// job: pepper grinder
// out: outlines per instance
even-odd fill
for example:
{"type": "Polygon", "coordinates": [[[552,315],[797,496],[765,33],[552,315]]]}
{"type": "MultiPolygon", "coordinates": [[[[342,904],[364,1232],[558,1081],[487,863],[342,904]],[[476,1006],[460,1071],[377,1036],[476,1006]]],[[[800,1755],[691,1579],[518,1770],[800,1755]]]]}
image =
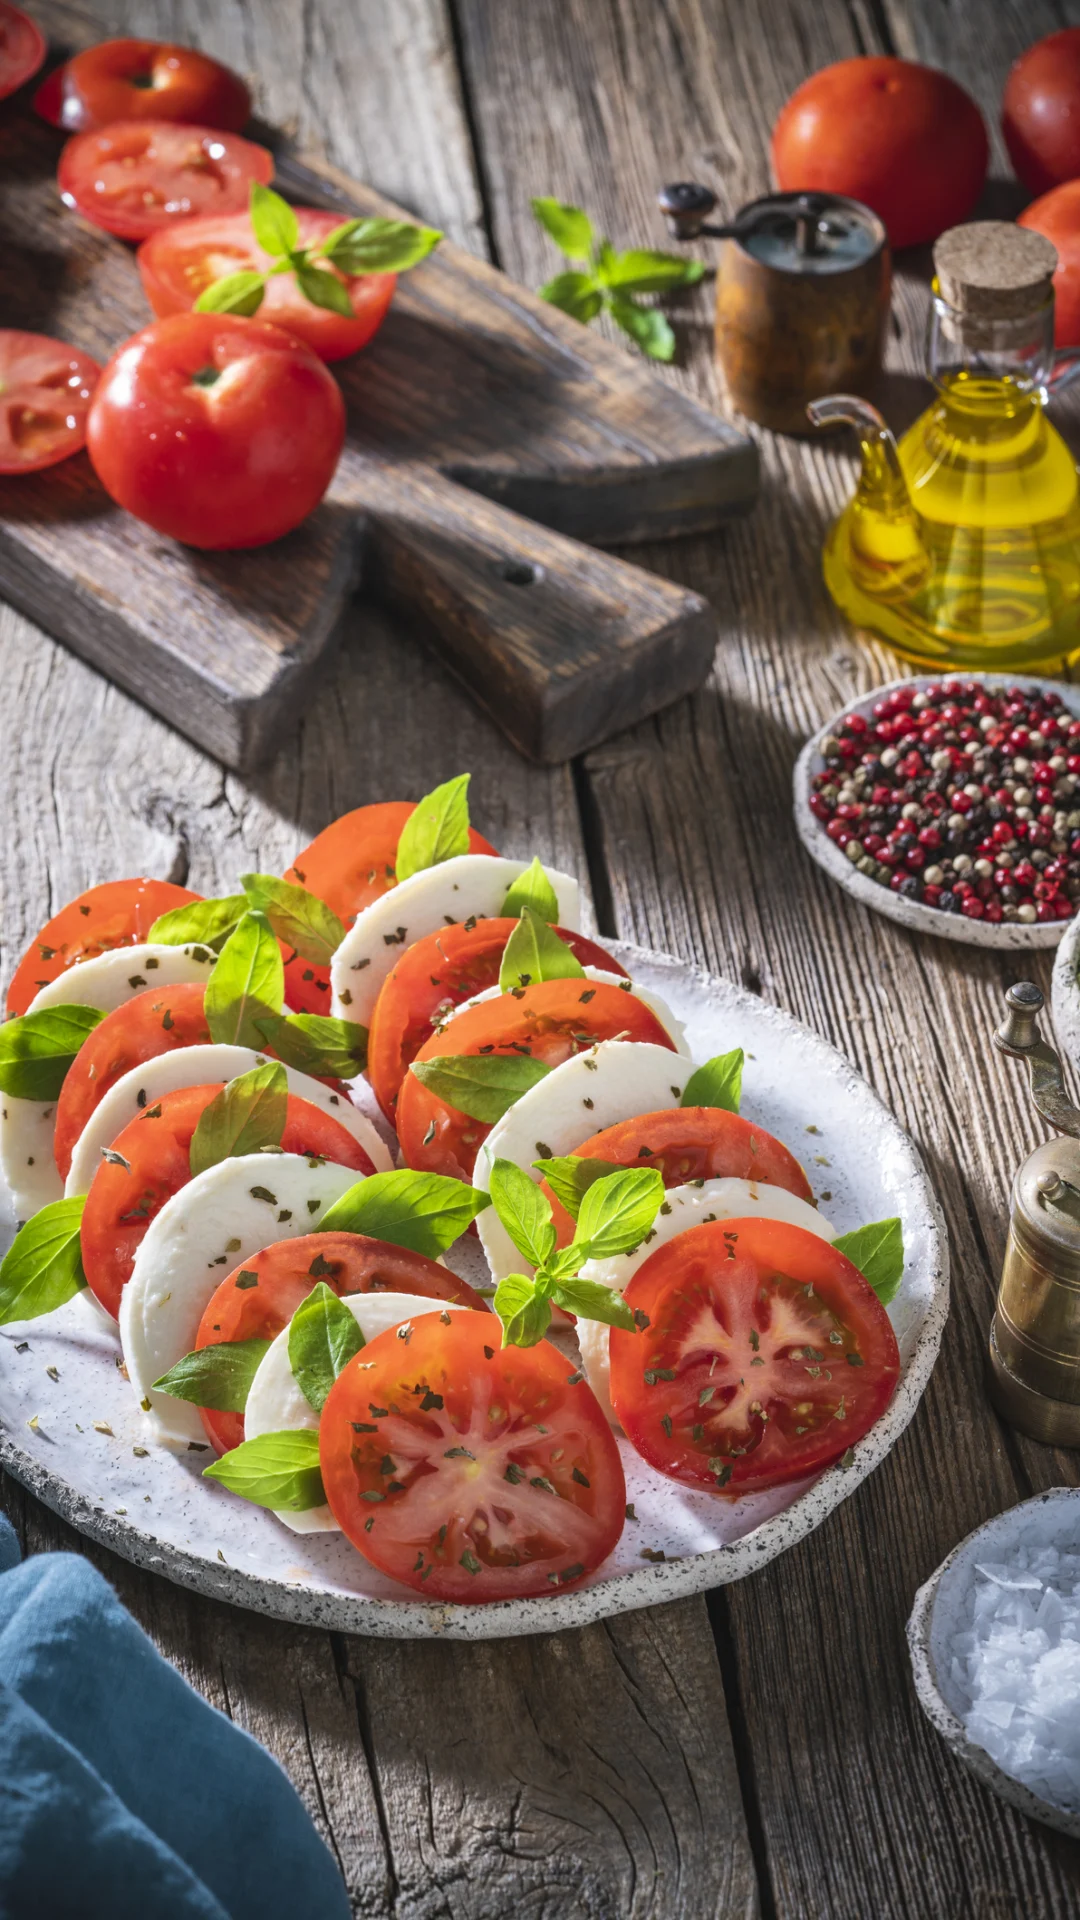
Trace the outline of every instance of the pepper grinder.
{"type": "Polygon", "coordinates": [[[1045,997],[1034,983],[1020,982],[1006,991],[1006,1018],[993,1037],[998,1051],[1027,1062],[1031,1095],[1037,1110],[1063,1135],[1038,1146],[1018,1172],[1013,1186],[1011,1222],[989,1341],[991,1401],[1007,1423],[1037,1441],[1062,1447],[1080,1447],[1080,1110],[1067,1098],[1059,1055],[1042,1039],[1037,1022],[1045,997]]]}

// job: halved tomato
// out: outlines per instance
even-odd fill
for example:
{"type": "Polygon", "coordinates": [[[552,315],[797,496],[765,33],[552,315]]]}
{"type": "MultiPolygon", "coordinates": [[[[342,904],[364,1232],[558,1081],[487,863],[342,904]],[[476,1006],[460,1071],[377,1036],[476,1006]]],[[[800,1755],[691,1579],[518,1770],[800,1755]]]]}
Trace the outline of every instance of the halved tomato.
{"type": "MultiPolygon", "coordinates": [[[[448,1055],[527,1056],[551,1068],[604,1040],[621,1037],[674,1049],[673,1039],[650,1008],[620,987],[579,979],[548,980],[528,989],[523,999],[507,993],[461,1013],[419,1050],[417,1063],[448,1055]]],[[[406,1074],[399,1093],[396,1124],[405,1165],[470,1181],[478,1150],[491,1127],[445,1104],[411,1072],[406,1074]]]]}
{"type": "Polygon", "coordinates": [[[371,1564],[432,1600],[474,1603],[545,1594],[575,1586],[604,1561],[620,1537],[625,1517],[625,1483],[617,1445],[593,1393],[553,1344],[501,1349],[489,1316],[456,1313],[447,1324],[435,1313],[414,1319],[407,1343],[393,1329],[378,1336],[347,1364],[330,1391],[320,1425],[321,1466],[328,1502],[345,1534],[371,1564]]]}
{"type": "MultiPolygon", "coordinates": [[[[146,296],[155,315],[164,317],[191,310],[200,295],[217,279],[249,269],[267,274],[279,263],[258,246],[248,212],[204,218],[152,236],[139,248],[138,263],[146,296]]],[[[348,292],[353,317],[349,318],[313,303],[301,291],[293,273],[279,273],[269,279],[258,316],[305,342],[325,362],[349,356],[367,344],[383,321],[395,290],[396,274],[386,272],[347,277],[324,259],[317,264],[336,275],[348,292]]],[[[314,248],[342,223],[340,214],[297,207],[301,248],[314,248]]]]}
{"type": "Polygon", "coordinates": [[[624,1295],[629,1307],[648,1316],[646,1331],[632,1334],[613,1327],[610,1338],[611,1392],[615,1413],[635,1448],[656,1470],[689,1486],[740,1497],[823,1471],[862,1438],[889,1404],[899,1374],[899,1351],[887,1313],[861,1273],[834,1246],[794,1225],[747,1217],[694,1226],[656,1250],[631,1279],[624,1295]]]}
{"type": "Polygon", "coordinates": [[[76,1142],[101,1099],[131,1069],[167,1052],[212,1042],[204,1010],[205,986],[194,982],[141,992],[107,1015],[88,1036],[68,1069],[57,1105],[54,1155],[59,1172],[66,1180],[76,1142]]]}
{"type": "Polygon", "coordinates": [[[9,988],[6,1002],[8,1015],[23,1015],[40,989],[80,961],[114,949],[146,941],[154,921],[168,910],[199,900],[202,896],[172,883],[140,878],[106,883],[83,892],[43,926],[20,961],[9,988]]]}
{"type": "MultiPolygon", "coordinates": [[[[326,1232],[278,1242],[247,1259],[221,1283],[205,1309],[197,1336],[196,1347],[260,1338],[271,1340],[288,1324],[296,1310],[320,1280],[340,1294],[391,1292],[417,1295],[488,1312],[484,1300],[446,1267],[417,1253],[363,1235],[326,1232]]],[[[205,1430],[222,1453],[240,1444],[244,1437],[243,1413],[200,1409],[205,1430]]]]}
{"type": "Polygon", "coordinates": [[[36,24],[24,13],[6,0],[0,0],[0,99],[8,97],[36,73],[44,61],[47,49],[46,41],[36,24]]]}
{"type": "MultiPolygon", "coordinates": [[[[492,918],[453,924],[410,945],[382,987],[369,1027],[367,1066],[368,1078],[387,1118],[393,1123],[398,1093],[405,1073],[441,1018],[468,999],[497,983],[506,943],[519,924],[515,918],[492,918]]],[[[603,969],[627,978],[625,969],[600,946],[578,933],[555,927],[556,934],[568,946],[581,965],[603,969]]]]}
{"type": "MultiPolygon", "coordinates": [[[[738,1115],[713,1107],[671,1108],[636,1117],[604,1129],[572,1150],[576,1157],[601,1159],[621,1167],[648,1165],[660,1170],[665,1188],[708,1179],[734,1177],[777,1186],[810,1203],[813,1195],[804,1171],[787,1147],[772,1135],[738,1115]]],[[[574,1223],[544,1181],[542,1188],[552,1207],[560,1246],[568,1245],[573,1238],[574,1223]]]]}
{"type": "Polygon", "coordinates": [[[225,215],[246,209],[253,179],[267,185],[273,177],[274,163],[270,150],[232,134],[167,121],[126,120],[76,134],[64,147],[58,167],[58,185],[63,202],[96,225],[124,239],[137,242],[192,216],[225,215]]]}
{"type": "Polygon", "coordinates": [[[54,465],[79,451],[85,443],[87,413],[101,370],[96,360],[49,336],[0,328],[0,473],[24,473],[54,465]]]}
{"type": "MultiPolygon", "coordinates": [[[[118,1135],[94,1176],[86,1201],[80,1228],[83,1266],[89,1286],[105,1309],[117,1318],[122,1288],[130,1276],[138,1248],[152,1220],[168,1200],[190,1180],[189,1147],[201,1114],[225,1083],[217,1083],[172,1091],[147,1108],[118,1135]]],[[[303,1099],[290,1094],[281,1147],[290,1154],[319,1155],[366,1176],[376,1171],[367,1153],[338,1121],[303,1099]]]]}
{"type": "Polygon", "coordinates": [[[72,58],[48,77],[34,98],[35,109],[43,118],[72,132],[124,120],[143,119],[190,123],[239,132],[250,116],[251,98],[245,83],[229,68],[195,49],[143,39],[121,38],[102,41],[72,58]]]}
{"type": "MultiPolygon", "coordinates": [[[[402,829],[415,808],[414,801],[376,803],[355,809],[335,820],[299,853],[284,878],[319,896],[349,928],[360,910],[396,884],[395,861],[402,829]]],[[[326,1014],[330,1005],[330,985],[328,969],[297,958],[286,964],[286,997],[291,1007],[326,1014]]],[[[497,850],[475,830],[469,829],[469,852],[494,855],[497,850]]]]}

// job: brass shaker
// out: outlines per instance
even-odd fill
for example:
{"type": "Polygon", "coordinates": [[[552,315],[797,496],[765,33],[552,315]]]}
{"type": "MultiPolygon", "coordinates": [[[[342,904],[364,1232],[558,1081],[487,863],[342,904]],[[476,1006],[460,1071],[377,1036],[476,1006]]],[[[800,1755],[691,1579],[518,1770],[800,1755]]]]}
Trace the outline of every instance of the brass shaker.
{"type": "Polygon", "coordinates": [[[1041,1443],[1080,1448],[1080,1112],[1065,1093],[1059,1056],[1042,1038],[1037,1022],[1045,999],[1034,983],[1022,982],[1007,990],[1007,1016],[993,1038],[998,1051],[1027,1062],[1031,1094],[1037,1110],[1063,1135],[1039,1146],[1018,1171],[1013,1187],[1010,1227],[989,1341],[990,1398],[1006,1422],[1041,1443]]]}

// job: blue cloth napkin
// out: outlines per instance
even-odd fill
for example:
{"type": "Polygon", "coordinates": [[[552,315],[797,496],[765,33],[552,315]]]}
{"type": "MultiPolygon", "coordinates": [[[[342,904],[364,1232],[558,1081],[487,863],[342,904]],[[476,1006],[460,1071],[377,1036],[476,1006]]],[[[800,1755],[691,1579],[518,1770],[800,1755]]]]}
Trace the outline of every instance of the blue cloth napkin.
{"type": "Polygon", "coordinates": [[[37,1556],[21,1564],[16,1535],[0,1515],[0,1920],[349,1920],[350,1905],[337,1869],[282,1769],[253,1739],[201,1699],[161,1657],[90,1562],[66,1552],[37,1556]]]}

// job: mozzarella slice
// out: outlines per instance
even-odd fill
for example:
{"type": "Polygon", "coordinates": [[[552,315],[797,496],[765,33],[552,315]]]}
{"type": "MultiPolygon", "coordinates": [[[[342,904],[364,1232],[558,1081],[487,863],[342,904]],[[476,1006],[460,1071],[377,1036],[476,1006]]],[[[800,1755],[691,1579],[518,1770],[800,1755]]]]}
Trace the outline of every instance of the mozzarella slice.
{"type": "MultiPolygon", "coordinates": [[[[618,987],[630,997],[638,1000],[650,1010],[674,1042],[679,1052],[690,1058],[690,1049],[685,1039],[685,1027],[661,997],[608,970],[588,966],[583,970],[588,981],[618,987]]],[[[437,1030],[441,1033],[459,1016],[473,1007],[500,997],[503,990],[496,983],[453,1008],[440,1022],[437,1030]]]]}
{"type": "MultiPolygon", "coordinates": [[[[830,1242],[835,1238],[835,1229],[808,1203],[778,1187],[732,1177],[707,1180],[700,1186],[686,1185],[669,1188],[664,1196],[669,1212],[658,1214],[648,1241],[629,1254],[585,1262],[581,1276],[608,1286],[621,1293],[652,1253],[684,1231],[711,1219],[758,1217],[774,1219],[800,1227],[830,1242]]],[[[610,1402],[609,1327],[601,1322],[579,1320],[577,1327],[579,1347],[588,1382],[613,1426],[618,1424],[610,1402]]]]}
{"type": "MultiPolygon", "coordinates": [[[[304,1396],[291,1371],[288,1350],[288,1326],[273,1341],[254,1375],[244,1413],[245,1440],[288,1429],[318,1430],[321,1418],[304,1396]]],[[[434,1311],[470,1311],[463,1307],[434,1301],[430,1298],[390,1292],[344,1295],[343,1302],[358,1323],[366,1344],[388,1329],[434,1311]]],[[[280,1511],[275,1516],[294,1532],[341,1531],[327,1503],[302,1511],[280,1511]]]]}
{"type": "MultiPolygon", "coordinates": [[[[206,981],[215,957],[206,947],[144,944],[111,951],[78,963],[39,990],[27,1010],[30,1014],[54,1005],[92,1005],[106,1014],[151,987],[206,981]]],[[[62,1197],[65,1189],[54,1160],[56,1103],[4,1097],[0,1107],[0,1168],[11,1192],[15,1216],[21,1224],[41,1208],[62,1197]]]]}
{"type": "MultiPolygon", "coordinates": [[[[68,1197],[87,1192],[104,1150],[137,1114],[164,1094],[183,1088],[231,1079],[265,1062],[266,1056],[243,1047],[211,1044],[173,1050],[140,1064],[117,1081],[95,1109],[76,1144],[64,1192],[68,1197]]],[[[289,1092],[306,1100],[338,1120],[369,1155],[377,1171],[390,1171],[394,1163],[387,1147],[371,1121],[357,1111],[344,1093],[337,1093],[312,1077],[286,1066],[289,1092]]]]}
{"type": "MultiPolygon", "coordinates": [[[[407,946],[449,924],[499,915],[508,890],[531,863],[469,853],[447,860],[396,885],[361,912],[332,958],[333,1014],[368,1026],[381,986],[407,946]]],[[[579,888],[575,878],[551,868],[544,869],[557,895],[559,924],[572,931],[579,928],[579,888]]]]}
{"type": "MultiPolygon", "coordinates": [[[[533,1168],[535,1159],[565,1155],[594,1134],[619,1121],[677,1106],[693,1069],[687,1057],[648,1043],[608,1041],[563,1063],[518,1099],[491,1131],[478,1151],[473,1185],[487,1191],[493,1162],[500,1157],[516,1163],[538,1184],[541,1177],[533,1168]]],[[[531,1272],[491,1206],[478,1216],[476,1226],[495,1281],[512,1272],[531,1272]]]]}
{"type": "Polygon", "coordinates": [[[329,1206],[361,1178],[354,1170],[289,1154],[256,1154],[227,1159],[194,1178],[174,1195],[153,1219],[139,1248],[131,1277],[123,1289],[119,1321],[122,1350],[133,1390],[155,1426],[155,1437],[174,1445],[206,1441],[196,1407],[152,1390],[154,1382],[195,1346],[199,1323],[207,1303],[225,1275],[246,1258],[279,1240],[312,1232],[329,1206]]]}

